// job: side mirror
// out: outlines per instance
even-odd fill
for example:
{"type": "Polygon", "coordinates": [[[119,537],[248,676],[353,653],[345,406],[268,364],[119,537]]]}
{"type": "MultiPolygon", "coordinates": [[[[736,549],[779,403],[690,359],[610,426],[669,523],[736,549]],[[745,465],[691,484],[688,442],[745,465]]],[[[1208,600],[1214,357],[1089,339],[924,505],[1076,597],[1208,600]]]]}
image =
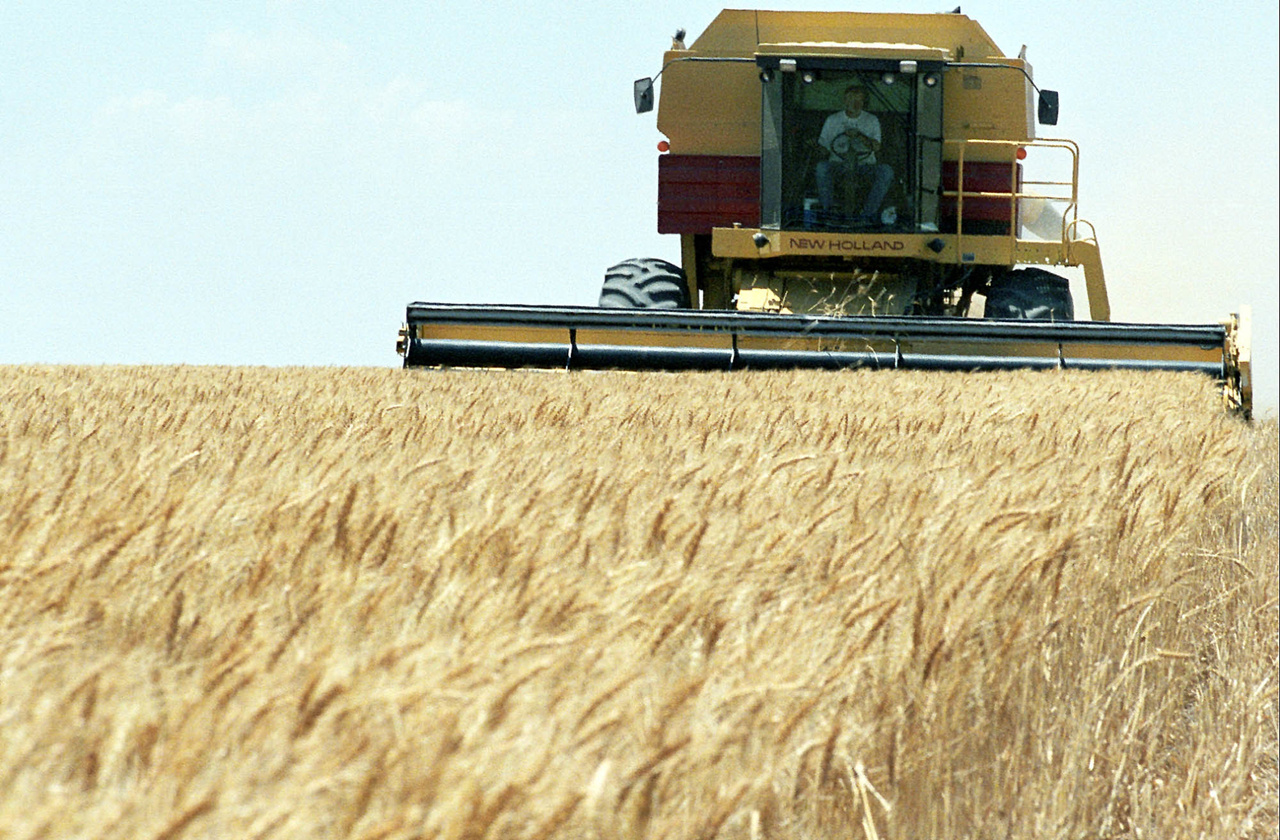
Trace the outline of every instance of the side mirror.
{"type": "Polygon", "coordinates": [[[641,114],[646,113],[653,110],[654,104],[654,83],[652,78],[644,78],[635,81],[633,89],[636,113],[641,114]]]}
{"type": "Polygon", "coordinates": [[[1038,120],[1041,125],[1057,125],[1059,109],[1059,95],[1057,91],[1049,90],[1040,90],[1038,105],[1038,120]]]}

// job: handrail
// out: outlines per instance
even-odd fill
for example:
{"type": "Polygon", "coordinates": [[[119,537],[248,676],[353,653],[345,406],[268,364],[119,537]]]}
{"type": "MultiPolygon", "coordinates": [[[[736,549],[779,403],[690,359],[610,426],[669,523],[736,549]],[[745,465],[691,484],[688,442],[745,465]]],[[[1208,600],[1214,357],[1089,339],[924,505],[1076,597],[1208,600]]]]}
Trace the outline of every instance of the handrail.
{"type": "Polygon", "coordinates": [[[1066,202],[1062,217],[1060,240],[1065,260],[1070,243],[1076,240],[1076,229],[1081,223],[1086,224],[1093,230],[1093,225],[1078,218],[1078,191],[1079,147],[1074,141],[1062,139],[999,140],[962,138],[942,140],[944,144],[957,148],[955,162],[957,167],[956,190],[942,190],[941,196],[956,199],[956,262],[962,261],[964,236],[964,199],[1009,198],[1009,239],[1014,247],[1018,240],[1018,217],[1021,201],[1027,199],[1066,202]],[[1014,185],[1009,191],[969,190],[965,188],[966,151],[978,147],[1005,149],[1009,151],[1009,184],[1014,185]],[[1065,150],[1071,155],[1071,180],[1018,181],[1019,149],[1040,148],[1065,150]],[[1069,195],[1042,195],[1025,191],[1027,186],[1044,187],[1070,187],[1069,195]]]}

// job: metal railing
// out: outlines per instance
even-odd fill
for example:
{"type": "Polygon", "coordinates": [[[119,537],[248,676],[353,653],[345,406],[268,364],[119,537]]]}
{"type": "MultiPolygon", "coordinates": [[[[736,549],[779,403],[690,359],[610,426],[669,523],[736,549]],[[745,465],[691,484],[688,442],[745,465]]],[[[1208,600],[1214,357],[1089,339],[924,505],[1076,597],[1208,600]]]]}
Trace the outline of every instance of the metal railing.
{"type": "Polygon", "coordinates": [[[1082,238],[1076,235],[1080,225],[1087,225],[1093,233],[1093,224],[1078,218],[1078,182],[1079,146],[1072,140],[1050,139],[1025,141],[970,139],[944,139],[944,145],[956,150],[956,189],[944,189],[940,194],[945,198],[954,198],[956,205],[957,259],[964,251],[964,199],[1007,199],[1009,206],[1008,235],[1012,247],[1019,239],[1019,215],[1023,201],[1065,202],[1061,220],[1059,241],[1065,258],[1069,243],[1082,238]],[[1007,152],[1011,189],[1007,191],[969,190],[965,188],[965,168],[969,150],[980,148],[1007,152]],[[1023,161],[1018,158],[1018,151],[1036,148],[1057,149],[1070,154],[1070,180],[1020,180],[1018,167],[1023,161]],[[1028,188],[1046,188],[1049,194],[1028,191],[1028,188]]]}

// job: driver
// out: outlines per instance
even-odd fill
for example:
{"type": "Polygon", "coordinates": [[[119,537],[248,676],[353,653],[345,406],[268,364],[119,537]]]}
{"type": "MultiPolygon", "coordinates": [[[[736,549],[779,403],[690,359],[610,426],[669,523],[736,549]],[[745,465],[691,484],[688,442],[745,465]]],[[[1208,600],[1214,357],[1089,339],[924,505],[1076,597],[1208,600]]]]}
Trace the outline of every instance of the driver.
{"type": "Polygon", "coordinates": [[[832,209],[834,186],[838,178],[852,177],[871,182],[855,220],[855,224],[873,224],[879,221],[880,208],[891,184],[893,176],[892,167],[876,161],[875,153],[881,148],[881,127],[878,118],[864,110],[868,96],[867,88],[855,83],[844,90],[844,109],[830,115],[825,122],[817,141],[829,154],[829,158],[816,164],[816,175],[819,197],[823,210],[829,213],[832,209]]]}

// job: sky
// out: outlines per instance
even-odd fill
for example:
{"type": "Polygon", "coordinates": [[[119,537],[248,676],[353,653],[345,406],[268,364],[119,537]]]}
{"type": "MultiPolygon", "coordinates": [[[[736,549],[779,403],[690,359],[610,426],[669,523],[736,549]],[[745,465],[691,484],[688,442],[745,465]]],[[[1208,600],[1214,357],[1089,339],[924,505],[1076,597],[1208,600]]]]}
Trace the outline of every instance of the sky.
{"type": "MultiPolygon", "coordinates": [[[[72,363],[395,366],[394,337],[410,300],[594,305],[605,268],[627,257],[679,258],[678,237],[656,234],[657,141],[654,114],[634,114],[631,82],[656,73],[674,30],[685,27],[692,43],[722,6],[693,0],[614,4],[388,0],[360,5],[301,0],[88,3],[59,0],[0,2],[0,363],[72,363]]],[[[1097,229],[1115,320],[1206,324],[1251,305],[1257,406],[1275,411],[1280,278],[1277,9],[1261,0],[1225,5],[1026,1],[963,4],[1009,56],[1026,44],[1038,84],[1061,92],[1061,119],[1052,134],[1080,143],[1080,214],[1097,229]]],[[[876,5],[774,2],[774,9],[936,12],[954,4],[886,0],[876,5]]]]}

